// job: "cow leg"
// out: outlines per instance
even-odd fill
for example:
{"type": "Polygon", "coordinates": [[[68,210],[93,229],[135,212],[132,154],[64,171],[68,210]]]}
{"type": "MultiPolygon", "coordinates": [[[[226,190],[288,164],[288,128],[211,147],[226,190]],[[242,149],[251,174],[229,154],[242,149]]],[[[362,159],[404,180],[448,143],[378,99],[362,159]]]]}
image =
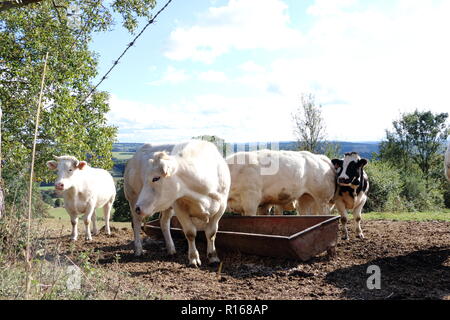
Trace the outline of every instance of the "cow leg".
{"type": "Polygon", "coordinates": [[[92,236],[90,228],[90,225],[93,214],[94,216],[95,207],[90,205],[88,205],[88,206],[86,209],[86,213],[83,218],[85,226],[85,240],[90,241],[92,240],[92,236]]]}
{"type": "Polygon", "coordinates": [[[133,211],[132,212],[132,225],[133,229],[134,237],[135,256],[137,257],[142,256],[143,252],[142,241],[141,236],[141,232],[142,218],[139,216],[133,211]]]}
{"type": "Polygon", "coordinates": [[[220,219],[225,211],[226,205],[226,203],[221,206],[221,207],[220,211],[211,218],[207,225],[205,229],[205,233],[207,241],[207,256],[210,264],[219,263],[220,261],[217,254],[215,246],[215,241],[218,228],[218,224],[220,219]]]}
{"type": "Polygon", "coordinates": [[[355,208],[354,209],[352,213],[353,214],[354,222],[355,232],[358,238],[363,239],[364,239],[364,235],[362,231],[361,224],[361,215],[362,209],[366,201],[366,199],[365,199],[355,208]]]}
{"type": "Polygon", "coordinates": [[[103,210],[105,225],[105,232],[107,235],[111,235],[110,224],[110,216],[112,208],[113,200],[104,205],[103,210]]]}
{"type": "Polygon", "coordinates": [[[174,213],[173,209],[170,209],[166,210],[161,213],[160,222],[160,226],[165,240],[167,251],[169,255],[174,255],[176,252],[175,246],[171,236],[170,229],[170,224],[171,218],[174,214],[174,213]]]}
{"type": "Polygon", "coordinates": [[[341,216],[341,223],[343,227],[344,233],[343,241],[344,240],[348,240],[349,238],[347,227],[347,211],[343,202],[338,200],[335,205],[341,216]]]}
{"type": "Polygon", "coordinates": [[[181,225],[186,238],[188,242],[188,255],[189,265],[197,267],[201,265],[201,263],[198,250],[196,248],[195,241],[197,230],[191,219],[188,212],[187,212],[182,208],[175,203],[174,204],[174,208],[178,219],[181,225]]]}
{"type": "Polygon", "coordinates": [[[77,212],[73,211],[68,211],[71,221],[72,229],[71,238],[70,236],[71,241],[76,241],[78,237],[78,216],[77,212]]]}
{"type": "Polygon", "coordinates": [[[92,227],[92,233],[94,236],[98,235],[97,222],[96,224],[97,220],[95,208],[94,211],[91,217],[92,227]]]}
{"type": "Polygon", "coordinates": [[[134,255],[137,257],[142,256],[143,252],[142,241],[141,236],[141,232],[142,218],[138,215],[135,212],[136,203],[136,199],[127,200],[129,201],[130,210],[132,219],[132,226],[134,237],[134,255]]]}

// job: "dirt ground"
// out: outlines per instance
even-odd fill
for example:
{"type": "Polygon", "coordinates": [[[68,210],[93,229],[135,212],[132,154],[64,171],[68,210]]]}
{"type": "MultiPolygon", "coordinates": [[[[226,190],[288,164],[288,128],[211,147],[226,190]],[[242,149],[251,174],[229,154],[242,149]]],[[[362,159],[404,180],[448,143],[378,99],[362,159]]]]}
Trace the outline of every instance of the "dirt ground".
{"type": "Polygon", "coordinates": [[[69,244],[68,235],[56,236],[52,239],[63,243],[63,251],[75,260],[79,253],[91,248],[97,253],[99,266],[109,271],[124,272],[128,275],[121,280],[121,288],[125,291],[137,283],[146,287],[152,292],[152,297],[167,299],[296,299],[450,299],[450,222],[415,222],[365,221],[362,226],[367,238],[363,240],[355,239],[353,232],[349,241],[339,240],[336,254],[333,258],[324,254],[305,263],[291,260],[259,257],[217,250],[224,265],[219,276],[217,266],[209,267],[205,256],[206,246],[197,241],[197,245],[203,265],[199,268],[187,267],[187,242],[183,239],[174,239],[177,250],[176,256],[167,256],[165,249],[164,242],[155,240],[146,241],[144,258],[134,258],[133,253],[132,233],[130,229],[114,229],[112,236],[98,235],[89,244],[82,240],[82,234],[74,246],[69,244]],[[381,289],[369,290],[366,283],[369,276],[366,271],[370,265],[378,265],[381,270],[381,289]]]}

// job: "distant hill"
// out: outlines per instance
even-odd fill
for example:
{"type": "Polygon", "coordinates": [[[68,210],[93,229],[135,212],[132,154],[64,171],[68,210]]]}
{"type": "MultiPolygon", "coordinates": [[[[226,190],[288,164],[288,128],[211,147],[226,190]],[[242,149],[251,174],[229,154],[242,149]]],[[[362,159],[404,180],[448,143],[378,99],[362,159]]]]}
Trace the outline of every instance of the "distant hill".
{"type": "MultiPolygon", "coordinates": [[[[372,153],[378,153],[379,149],[379,142],[353,142],[337,141],[333,141],[333,143],[339,144],[342,154],[349,152],[357,152],[363,157],[370,159],[372,158],[372,153]]],[[[137,149],[141,147],[144,143],[115,143],[113,146],[113,152],[118,153],[132,153],[137,151],[137,149]]],[[[285,142],[280,142],[279,145],[280,150],[297,150],[297,142],[293,141],[287,141],[285,142]]],[[[252,147],[256,146],[259,143],[237,143],[233,145],[235,151],[240,150],[248,150],[252,147]]]]}

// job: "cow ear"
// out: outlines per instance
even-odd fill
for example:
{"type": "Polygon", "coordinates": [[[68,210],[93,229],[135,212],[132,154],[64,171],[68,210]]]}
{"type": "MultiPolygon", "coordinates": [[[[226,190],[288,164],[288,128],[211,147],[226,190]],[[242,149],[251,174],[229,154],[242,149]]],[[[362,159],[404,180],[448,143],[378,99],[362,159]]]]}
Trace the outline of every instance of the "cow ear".
{"type": "Polygon", "coordinates": [[[162,174],[165,177],[169,177],[171,176],[177,171],[178,167],[177,161],[170,157],[167,159],[161,159],[160,162],[162,174]]]}
{"type": "Polygon", "coordinates": [[[57,161],[53,160],[48,161],[46,163],[47,167],[51,170],[56,170],[57,168],[57,161]]]}
{"type": "Polygon", "coordinates": [[[360,159],[358,162],[358,166],[363,168],[365,166],[368,164],[368,160],[364,158],[360,159]]]}
{"type": "Polygon", "coordinates": [[[336,169],[341,168],[343,165],[343,160],[339,159],[335,159],[331,160],[335,168],[336,169]]]}
{"type": "Polygon", "coordinates": [[[80,161],[76,167],[81,170],[83,170],[87,164],[87,162],[85,161],[80,161]]]}

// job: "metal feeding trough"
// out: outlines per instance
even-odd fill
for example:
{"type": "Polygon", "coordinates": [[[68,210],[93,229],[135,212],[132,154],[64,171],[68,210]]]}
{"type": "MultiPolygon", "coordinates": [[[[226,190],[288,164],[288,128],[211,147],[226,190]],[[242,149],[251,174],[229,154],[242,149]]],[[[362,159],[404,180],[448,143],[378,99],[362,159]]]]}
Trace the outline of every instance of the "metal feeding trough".
{"type": "MultiPolygon", "coordinates": [[[[326,251],[330,253],[334,251],[337,242],[339,225],[339,216],[255,216],[251,217],[237,216],[223,216],[219,223],[219,230],[216,237],[216,247],[220,250],[230,250],[255,255],[296,259],[306,261],[319,254],[326,251]]],[[[159,220],[155,220],[143,226],[144,232],[149,236],[155,238],[163,238],[159,220]]],[[[173,237],[184,237],[184,234],[176,217],[172,217],[171,224],[171,233],[173,237]]],[[[206,241],[204,232],[198,232],[197,239],[206,241]]]]}

